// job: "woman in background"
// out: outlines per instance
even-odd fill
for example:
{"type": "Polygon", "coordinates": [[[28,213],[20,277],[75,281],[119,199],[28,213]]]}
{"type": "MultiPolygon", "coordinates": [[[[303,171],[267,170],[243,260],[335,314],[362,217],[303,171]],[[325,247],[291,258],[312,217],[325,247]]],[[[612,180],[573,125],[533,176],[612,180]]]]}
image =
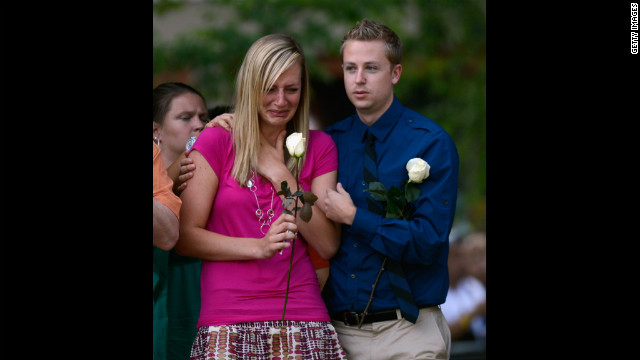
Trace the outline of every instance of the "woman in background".
{"type": "MultiPolygon", "coordinates": [[[[173,190],[177,195],[178,175],[188,139],[199,135],[208,120],[208,115],[205,99],[197,90],[186,84],[177,82],[159,84],[153,91],[153,140],[162,149],[161,154],[168,173],[174,182],[173,190]]],[[[167,315],[164,319],[154,319],[154,326],[163,322],[167,327],[166,360],[183,360],[188,358],[193,340],[197,332],[196,324],[200,309],[200,259],[178,255],[174,248],[169,251],[154,249],[154,261],[164,256],[168,264],[162,277],[167,283],[166,301],[167,315]]]]}

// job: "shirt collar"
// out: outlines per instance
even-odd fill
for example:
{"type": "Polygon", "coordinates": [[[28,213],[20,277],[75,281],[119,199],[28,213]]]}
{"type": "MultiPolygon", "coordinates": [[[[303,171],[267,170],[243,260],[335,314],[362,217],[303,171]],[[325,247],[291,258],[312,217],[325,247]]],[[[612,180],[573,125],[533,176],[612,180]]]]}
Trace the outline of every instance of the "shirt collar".
{"type": "Polygon", "coordinates": [[[392,103],[385,113],[372,125],[368,126],[363,122],[356,113],[357,122],[356,123],[357,134],[363,143],[364,143],[366,131],[368,130],[373,133],[377,140],[384,140],[388,135],[396,124],[402,114],[404,107],[399,101],[395,95],[392,103]]]}

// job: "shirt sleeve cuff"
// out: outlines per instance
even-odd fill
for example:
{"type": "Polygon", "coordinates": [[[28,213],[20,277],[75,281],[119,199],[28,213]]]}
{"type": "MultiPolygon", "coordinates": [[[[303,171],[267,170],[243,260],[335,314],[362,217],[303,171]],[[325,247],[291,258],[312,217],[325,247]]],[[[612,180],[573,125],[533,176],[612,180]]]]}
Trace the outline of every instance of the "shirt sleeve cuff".
{"type": "Polygon", "coordinates": [[[372,239],[377,232],[378,223],[380,220],[380,216],[368,210],[361,208],[357,208],[355,216],[351,226],[351,231],[356,234],[358,234],[363,238],[372,239]]]}

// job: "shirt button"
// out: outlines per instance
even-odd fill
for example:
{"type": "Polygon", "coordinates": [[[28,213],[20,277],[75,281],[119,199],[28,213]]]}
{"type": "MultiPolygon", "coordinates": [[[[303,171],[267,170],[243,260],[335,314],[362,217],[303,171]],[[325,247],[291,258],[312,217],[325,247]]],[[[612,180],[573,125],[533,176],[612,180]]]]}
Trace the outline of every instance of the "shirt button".
{"type": "Polygon", "coordinates": [[[354,245],[354,248],[357,248],[358,247],[358,243],[354,243],[353,247],[354,245]]]}
{"type": "Polygon", "coordinates": [[[350,276],[353,280],[356,276],[355,274],[351,274],[350,276]]]}
{"type": "Polygon", "coordinates": [[[364,181],[362,181],[362,186],[366,186],[366,182],[364,181]]]}

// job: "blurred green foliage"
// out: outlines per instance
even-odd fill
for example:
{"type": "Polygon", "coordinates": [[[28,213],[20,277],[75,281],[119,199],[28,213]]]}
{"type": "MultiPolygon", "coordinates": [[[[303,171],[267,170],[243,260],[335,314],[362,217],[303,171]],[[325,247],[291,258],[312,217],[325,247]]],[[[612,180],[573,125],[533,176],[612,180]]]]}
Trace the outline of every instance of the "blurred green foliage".
{"type": "MultiPolygon", "coordinates": [[[[459,200],[456,220],[468,220],[476,230],[485,230],[486,215],[486,0],[358,0],[352,1],[314,0],[202,0],[212,6],[201,13],[204,25],[188,31],[167,42],[160,40],[154,25],[153,62],[154,86],[163,81],[184,80],[171,77],[188,72],[188,83],[200,90],[208,100],[208,106],[231,104],[236,73],[247,49],[258,38],[269,33],[287,33],[293,35],[305,49],[311,80],[312,111],[324,127],[351,114],[354,110],[344,92],[340,66],[339,48],[343,35],[360,20],[366,17],[386,24],[398,34],[403,43],[403,74],[394,91],[402,103],[437,122],[449,132],[457,145],[460,156],[459,200]]],[[[184,8],[185,1],[157,0],[154,4],[154,15],[160,17],[184,8]]]]}

